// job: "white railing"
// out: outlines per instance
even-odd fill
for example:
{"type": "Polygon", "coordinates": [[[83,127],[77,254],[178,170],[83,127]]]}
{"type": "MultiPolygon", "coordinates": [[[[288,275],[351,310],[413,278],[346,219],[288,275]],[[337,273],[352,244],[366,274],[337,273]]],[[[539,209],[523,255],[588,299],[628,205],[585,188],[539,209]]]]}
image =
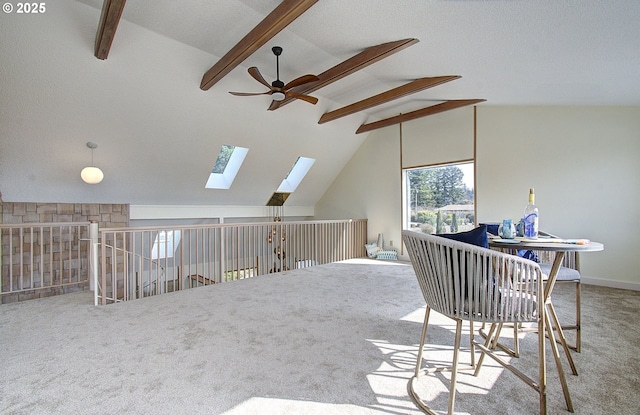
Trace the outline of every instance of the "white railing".
{"type": "Polygon", "coordinates": [[[64,223],[46,223],[4,224],[0,225],[0,267],[2,271],[0,281],[0,293],[3,303],[63,293],[72,286],[79,289],[88,288],[90,273],[88,255],[90,247],[88,222],[66,222],[64,223]]]}
{"type": "Polygon", "coordinates": [[[358,257],[366,256],[364,248],[367,238],[367,220],[276,222],[190,226],[123,228],[100,229],[99,275],[95,283],[95,303],[105,304],[136,299],[197,286],[212,284],[358,257]]]}

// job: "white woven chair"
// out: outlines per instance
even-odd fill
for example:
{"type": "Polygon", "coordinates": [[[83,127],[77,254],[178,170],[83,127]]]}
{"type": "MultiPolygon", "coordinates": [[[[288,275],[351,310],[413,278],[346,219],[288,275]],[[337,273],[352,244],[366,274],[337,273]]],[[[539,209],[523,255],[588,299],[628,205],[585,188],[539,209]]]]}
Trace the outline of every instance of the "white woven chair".
{"type": "MultiPolygon", "coordinates": [[[[452,366],[448,368],[432,368],[427,372],[452,370],[449,392],[448,414],[453,414],[462,326],[463,321],[471,321],[471,366],[476,368],[476,376],[480,368],[484,355],[488,355],[515,374],[539,394],[539,414],[546,414],[546,387],[545,330],[553,339],[553,331],[545,329],[549,324],[545,308],[539,306],[535,293],[542,293],[542,275],[539,265],[534,262],[512,255],[435,236],[403,230],[402,235],[421,290],[426,302],[426,310],[414,376],[409,381],[409,391],[417,406],[429,414],[435,414],[415,391],[415,383],[422,373],[422,359],[430,311],[435,311],[454,320],[456,324],[452,366]],[[539,368],[536,380],[527,376],[495,353],[495,346],[502,323],[516,323],[535,322],[538,328],[538,355],[539,368]],[[490,334],[484,342],[474,340],[473,322],[491,323],[490,334]],[[475,347],[481,351],[480,361],[475,366],[475,347]]],[[[568,400],[567,405],[573,410],[568,400]]],[[[554,353],[557,357],[557,348],[554,353]]]]}

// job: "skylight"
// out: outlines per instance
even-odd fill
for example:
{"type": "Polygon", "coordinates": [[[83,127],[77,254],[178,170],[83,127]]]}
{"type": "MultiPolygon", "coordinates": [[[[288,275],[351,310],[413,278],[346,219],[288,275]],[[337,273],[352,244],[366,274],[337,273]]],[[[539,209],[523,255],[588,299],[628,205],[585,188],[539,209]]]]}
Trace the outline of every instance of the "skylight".
{"type": "Polygon", "coordinates": [[[287,192],[289,193],[294,192],[314,163],[315,159],[304,157],[298,157],[292,168],[289,172],[287,176],[282,182],[280,186],[277,190],[279,192],[287,192]]]}
{"type": "Polygon", "coordinates": [[[241,166],[248,151],[248,148],[227,145],[223,145],[219,153],[211,173],[205,186],[205,188],[219,189],[229,189],[231,186],[241,166]]]}

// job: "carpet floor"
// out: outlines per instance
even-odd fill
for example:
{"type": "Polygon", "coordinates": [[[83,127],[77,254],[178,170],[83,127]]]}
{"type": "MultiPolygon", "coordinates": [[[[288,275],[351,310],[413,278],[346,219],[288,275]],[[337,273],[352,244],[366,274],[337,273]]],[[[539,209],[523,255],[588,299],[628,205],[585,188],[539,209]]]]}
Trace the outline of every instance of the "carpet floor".
{"type": "MultiPolygon", "coordinates": [[[[310,415],[421,414],[407,393],[407,383],[414,369],[425,306],[409,263],[358,259],[242,280],[106,306],[93,306],[92,293],[82,292],[0,306],[0,414],[102,414],[106,413],[157,414],[291,414],[310,415]]],[[[583,286],[583,351],[573,354],[580,376],[567,375],[576,414],[640,414],[640,378],[639,330],[640,293],[593,286],[583,286]]],[[[463,372],[459,377],[456,414],[538,414],[538,393],[487,358],[478,378],[463,372]]],[[[435,314],[429,328],[425,358],[430,366],[450,360],[454,322],[435,314]]],[[[420,394],[433,408],[446,413],[448,373],[423,376],[416,385],[420,394]]],[[[568,414],[551,354],[547,353],[548,369],[548,413],[568,414]]],[[[511,361],[535,377],[536,334],[521,335],[522,357],[511,361]]],[[[573,287],[558,285],[553,298],[562,322],[572,319],[573,287]]]]}

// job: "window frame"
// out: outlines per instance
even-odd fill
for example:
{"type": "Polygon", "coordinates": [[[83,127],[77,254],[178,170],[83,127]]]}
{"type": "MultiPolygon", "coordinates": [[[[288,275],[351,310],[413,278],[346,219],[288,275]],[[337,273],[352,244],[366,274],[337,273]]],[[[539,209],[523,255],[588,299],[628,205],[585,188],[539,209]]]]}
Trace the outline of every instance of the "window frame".
{"type": "Polygon", "coordinates": [[[402,169],[402,230],[411,230],[411,209],[412,207],[410,183],[408,175],[410,171],[426,169],[434,169],[446,167],[453,167],[463,165],[471,165],[471,172],[473,175],[473,186],[471,189],[473,192],[473,212],[474,216],[473,227],[477,226],[476,185],[476,161],[473,159],[465,159],[456,161],[439,163],[428,165],[406,167],[402,169]]]}

